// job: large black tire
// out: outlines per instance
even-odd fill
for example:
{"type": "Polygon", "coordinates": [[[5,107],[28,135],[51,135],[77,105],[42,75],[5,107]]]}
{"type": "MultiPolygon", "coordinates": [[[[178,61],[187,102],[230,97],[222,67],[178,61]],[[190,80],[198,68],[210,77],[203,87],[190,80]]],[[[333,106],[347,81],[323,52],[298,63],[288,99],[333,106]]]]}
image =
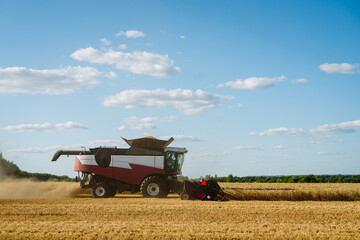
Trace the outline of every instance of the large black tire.
{"type": "Polygon", "coordinates": [[[101,149],[101,148],[97,150],[95,154],[95,160],[100,167],[105,168],[109,166],[111,161],[111,151],[108,149],[105,148],[101,149]]]}
{"type": "Polygon", "coordinates": [[[108,197],[112,198],[116,195],[117,191],[117,187],[115,186],[110,186],[110,189],[108,197]]]}
{"type": "Polygon", "coordinates": [[[103,182],[97,182],[92,188],[92,193],[95,198],[105,198],[110,197],[112,193],[111,188],[112,187],[103,182]]]}
{"type": "Polygon", "coordinates": [[[167,196],[169,192],[169,190],[166,181],[161,178],[157,176],[149,176],[143,180],[140,186],[140,192],[142,193],[143,197],[154,198],[163,198],[167,196]]]}

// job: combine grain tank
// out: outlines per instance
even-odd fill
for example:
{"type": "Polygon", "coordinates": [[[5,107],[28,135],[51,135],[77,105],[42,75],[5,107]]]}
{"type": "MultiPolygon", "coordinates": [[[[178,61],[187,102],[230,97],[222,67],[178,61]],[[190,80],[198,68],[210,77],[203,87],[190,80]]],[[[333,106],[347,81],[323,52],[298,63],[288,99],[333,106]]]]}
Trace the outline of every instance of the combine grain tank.
{"type": "Polygon", "coordinates": [[[129,144],[130,148],[103,147],[91,148],[87,151],[75,150],[59,150],[54,155],[52,161],[56,161],[61,155],[75,155],[75,165],[74,170],[79,173],[81,188],[92,188],[93,196],[97,198],[114,197],[117,192],[130,191],[133,193],[140,191],[144,197],[166,197],[169,192],[176,192],[180,194],[183,190],[183,184],[177,181],[177,176],[182,174],[181,170],[184,159],[184,154],[188,152],[185,148],[167,147],[174,139],[164,140],[160,140],[153,137],[144,137],[142,138],[128,140],[123,138],[124,141],[129,144]]]}

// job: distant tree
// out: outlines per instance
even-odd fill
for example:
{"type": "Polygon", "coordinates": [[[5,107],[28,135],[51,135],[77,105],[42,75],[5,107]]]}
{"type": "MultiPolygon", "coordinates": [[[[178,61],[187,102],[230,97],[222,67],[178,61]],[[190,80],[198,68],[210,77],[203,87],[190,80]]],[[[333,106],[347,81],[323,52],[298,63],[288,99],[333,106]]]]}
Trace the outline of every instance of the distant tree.
{"type": "Polygon", "coordinates": [[[0,179],[3,175],[3,177],[14,176],[14,177],[19,175],[21,172],[21,171],[17,165],[12,162],[7,160],[3,157],[2,153],[0,153],[0,179]]]}
{"type": "Polygon", "coordinates": [[[300,177],[298,181],[298,182],[303,183],[316,183],[316,179],[314,175],[307,175],[300,177]]]}
{"type": "Polygon", "coordinates": [[[337,182],[337,177],[335,176],[331,176],[328,180],[329,183],[333,183],[337,182]]]}
{"type": "Polygon", "coordinates": [[[186,176],[179,176],[178,175],[177,180],[183,182],[181,181],[188,180],[190,179],[186,176]]]}
{"type": "Polygon", "coordinates": [[[203,178],[207,181],[211,179],[212,178],[211,175],[205,175],[205,178],[203,178]]]}
{"type": "Polygon", "coordinates": [[[269,183],[276,183],[277,182],[277,178],[272,178],[267,181],[269,183]]]}
{"type": "Polygon", "coordinates": [[[255,182],[260,183],[266,182],[266,179],[262,178],[262,176],[259,176],[256,180],[255,182]]]}
{"type": "Polygon", "coordinates": [[[226,182],[234,182],[234,178],[232,174],[229,174],[226,180],[226,182]]]}

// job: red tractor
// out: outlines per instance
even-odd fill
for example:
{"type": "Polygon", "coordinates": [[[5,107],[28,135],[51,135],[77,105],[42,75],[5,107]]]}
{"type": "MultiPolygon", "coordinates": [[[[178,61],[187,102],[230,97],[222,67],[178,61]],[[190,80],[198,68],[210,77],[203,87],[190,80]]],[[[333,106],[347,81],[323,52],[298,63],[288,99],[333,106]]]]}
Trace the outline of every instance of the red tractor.
{"type": "Polygon", "coordinates": [[[177,176],[182,174],[181,170],[184,159],[184,154],[188,152],[185,148],[169,147],[167,146],[175,139],[161,140],[151,137],[143,137],[143,138],[128,140],[123,138],[125,142],[129,144],[130,148],[103,147],[91,148],[87,151],[83,151],[79,150],[75,151],[59,150],[54,155],[52,161],[56,161],[61,155],[75,155],[75,165],[74,170],[79,173],[81,188],[92,188],[92,193],[95,198],[99,198],[114,197],[117,192],[130,191],[133,193],[140,192],[145,197],[166,197],[169,192],[176,192],[180,194],[184,191],[183,183],[177,181],[177,176]]]}

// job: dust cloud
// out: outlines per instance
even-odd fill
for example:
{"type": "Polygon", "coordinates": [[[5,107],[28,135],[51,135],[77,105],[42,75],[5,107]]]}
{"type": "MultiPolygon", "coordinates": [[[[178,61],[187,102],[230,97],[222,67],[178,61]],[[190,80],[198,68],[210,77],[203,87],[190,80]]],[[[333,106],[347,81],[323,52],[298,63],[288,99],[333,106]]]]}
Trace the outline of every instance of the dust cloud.
{"type": "Polygon", "coordinates": [[[28,198],[71,198],[78,197],[86,192],[81,188],[78,183],[68,182],[40,182],[32,180],[27,179],[23,179],[5,178],[0,181],[0,199],[28,198]]]}
{"type": "Polygon", "coordinates": [[[78,197],[85,193],[89,194],[89,192],[81,188],[78,183],[72,182],[42,182],[32,179],[18,178],[14,176],[14,172],[10,168],[6,168],[0,164],[0,199],[29,198],[71,198],[78,197]]]}

